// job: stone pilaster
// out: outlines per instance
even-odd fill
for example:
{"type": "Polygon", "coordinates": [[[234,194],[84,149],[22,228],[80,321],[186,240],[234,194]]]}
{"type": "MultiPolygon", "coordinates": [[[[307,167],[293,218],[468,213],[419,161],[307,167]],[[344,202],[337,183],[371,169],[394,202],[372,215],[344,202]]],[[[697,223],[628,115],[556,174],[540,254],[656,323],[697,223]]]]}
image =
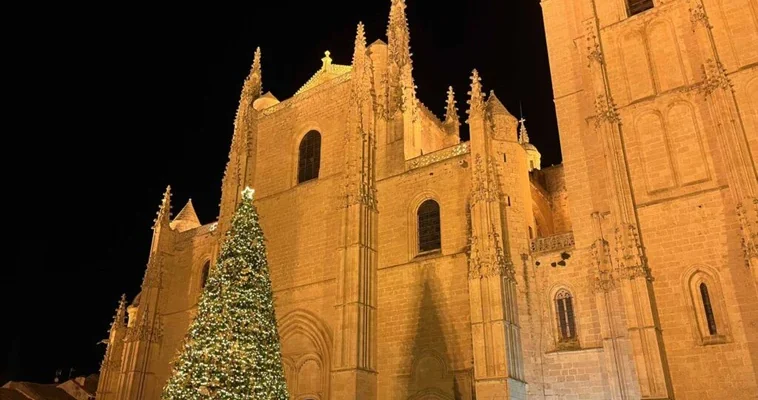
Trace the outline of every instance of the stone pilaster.
{"type": "MultiPolygon", "coordinates": [[[[649,268],[641,236],[626,152],[623,148],[623,136],[621,119],[614,102],[610,86],[603,49],[603,40],[599,26],[599,21],[593,0],[592,5],[593,16],[584,22],[586,47],[591,88],[595,96],[595,107],[594,126],[603,143],[608,175],[611,181],[609,202],[614,235],[615,267],[596,271],[601,276],[607,277],[610,272],[617,281],[608,290],[620,292],[620,300],[625,313],[626,334],[632,343],[631,356],[623,346],[613,346],[614,358],[621,361],[630,356],[634,359],[636,378],[624,372],[620,379],[636,379],[639,386],[639,395],[643,398],[665,399],[673,396],[657,312],[649,268]]],[[[626,384],[620,382],[618,394],[621,399],[634,398],[635,394],[621,390],[626,384]]],[[[606,302],[605,310],[607,318],[615,318],[615,314],[610,312],[616,304],[606,302]]],[[[616,326],[613,321],[605,321],[608,327],[616,326]]],[[[609,242],[604,235],[601,240],[609,242]]]]}
{"type": "Polygon", "coordinates": [[[344,181],[341,259],[338,277],[337,310],[333,364],[331,382],[331,398],[377,399],[376,351],[377,299],[377,238],[378,216],[376,194],[376,153],[370,61],[367,55],[363,25],[359,23],[355,46],[351,82],[351,102],[348,117],[345,141],[346,170],[344,181]]]}

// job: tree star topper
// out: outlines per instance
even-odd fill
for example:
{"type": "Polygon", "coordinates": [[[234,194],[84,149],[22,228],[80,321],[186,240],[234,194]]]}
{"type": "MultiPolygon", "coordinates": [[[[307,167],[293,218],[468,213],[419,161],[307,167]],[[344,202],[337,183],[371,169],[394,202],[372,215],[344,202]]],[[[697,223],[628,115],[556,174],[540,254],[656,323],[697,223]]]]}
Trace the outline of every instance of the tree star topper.
{"type": "Polygon", "coordinates": [[[248,185],[242,192],[242,194],[244,198],[252,200],[255,190],[251,188],[248,185]]]}

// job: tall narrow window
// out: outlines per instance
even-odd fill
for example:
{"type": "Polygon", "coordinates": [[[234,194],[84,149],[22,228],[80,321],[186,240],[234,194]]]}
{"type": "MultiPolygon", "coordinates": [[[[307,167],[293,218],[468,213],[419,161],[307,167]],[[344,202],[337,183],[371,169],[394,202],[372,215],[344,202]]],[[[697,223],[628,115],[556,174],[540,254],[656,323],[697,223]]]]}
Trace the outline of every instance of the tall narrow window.
{"type": "Polygon", "coordinates": [[[631,16],[638,14],[654,7],[654,0],[627,0],[628,15],[631,16]]]}
{"type": "Polygon", "coordinates": [[[303,138],[299,147],[298,172],[298,183],[306,182],[307,181],[318,178],[320,166],[321,134],[317,131],[311,129],[303,138]]]}
{"type": "Polygon", "coordinates": [[[440,209],[438,203],[433,200],[425,200],[420,206],[417,213],[418,221],[418,238],[419,252],[423,252],[441,249],[440,209]]]}
{"type": "Polygon", "coordinates": [[[561,290],[555,295],[557,324],[560,337],[559,342],[570,342],[576,340],[576,333],[574,313],[571,294],[566,290],[561,290]]]}
{"type": "Polygon", "coordinates": [[[204,264],[204,265],[201,272],[201,281],[200,279],[201,284],[201,288],[204,288],[207,282],[210,266],[210,261],[209,261],[204,264]]]}
{"type": "Polygon", "coordinates": [[[715,335],[718,333],[715,319],[709,294],[708,289],[705,283],[700,283],[699,288],[702,299],[708,330],[710,335],[715,335]]]}

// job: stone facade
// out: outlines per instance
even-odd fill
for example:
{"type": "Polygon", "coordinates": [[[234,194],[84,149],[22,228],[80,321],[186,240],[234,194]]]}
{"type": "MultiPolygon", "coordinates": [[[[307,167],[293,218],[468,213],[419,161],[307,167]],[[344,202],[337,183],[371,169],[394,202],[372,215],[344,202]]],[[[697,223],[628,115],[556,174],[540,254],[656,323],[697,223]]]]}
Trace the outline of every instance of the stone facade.
{"type": "Polygon", "coordinates": [[[158,399],[186,330],[243,188],[253,186],[268,247],[288,387],[293,399],[749,399],[758,391],[758,281],[755,154],[758,149],[758,53],[755,3],[749,0],[633,1],[638,14],[630,17],[625,0],[542,0],[564,164],[540,170],[540,153],[530,144],[523,120],[517,122],[492,92],[485,94],[479,74],[473,70],[466,113],[471,140],[460,143],[458,114],[450,87],[445,118],[441,120],[416,99],[404,0],[391,1],[387,39],[367,46],[362,24],[358,26],[352,64],[338,65],[326,53],[320,70],[292,97],[282,101],[263,91],[260,49],[243,88],[222,189],[219,220],[202,226],[189,202],[172,220],[170,188],[164,196],[154,226],[152,249],[140,294],[128,306],[124,299],[117,310],[100,376],[98,399],[158,399]]]}
{"type": "Polygon", "coordinates": [[[575,298],[579,350],[545,357],[545,392],[560,398],[602,398],[757,399],[758,337],[758,298],[756,290],[756,221],[758,127],[758,3],[752,0],[541,0],[562,149],[564,181],[571,200],[568,206],[576,245],[567,266],[550,271],[542,278],[546,289],[566,286],[575,298]],[[710,304],[705,313],[703,286],[710,304]],[[587,371],[588,362],[602,367],[587,371]]]}

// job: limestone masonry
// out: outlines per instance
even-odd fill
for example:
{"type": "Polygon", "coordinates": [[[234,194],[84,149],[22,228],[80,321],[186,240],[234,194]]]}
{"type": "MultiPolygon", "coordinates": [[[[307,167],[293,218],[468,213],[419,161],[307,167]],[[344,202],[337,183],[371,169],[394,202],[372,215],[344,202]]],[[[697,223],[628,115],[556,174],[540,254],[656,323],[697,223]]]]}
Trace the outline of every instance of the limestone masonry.
{"type": "Polygon", "coordinates": [[[758,399],[758,29],[757,0],[541,0],[564,164],[541,169],[539,151],[530,143],[524,122],[513,117],[473,70],[466,111],[471,140],[459,141],[459,116],[450,87],[445,118],[439,119],[416,99],[404,0],[392,0],[386,42],[378,40],[367,46],[362,25],[358,25],[352,64],[338,65],[326,53],[321,68],[291,98],[282,101],[261,90],[261,52],[256,50],[252,70],[244,83],[222,189],[219,221],[201,225],[190,201],[172,220],[168,188],[155,221],[151,252],[140,294],[129,303],[121,299],[101,370],[97,398],[115,400],[158,399],[201,292],[243,188],[253,186],[267,243],[288,384],[293,399],[758,399]]]}

